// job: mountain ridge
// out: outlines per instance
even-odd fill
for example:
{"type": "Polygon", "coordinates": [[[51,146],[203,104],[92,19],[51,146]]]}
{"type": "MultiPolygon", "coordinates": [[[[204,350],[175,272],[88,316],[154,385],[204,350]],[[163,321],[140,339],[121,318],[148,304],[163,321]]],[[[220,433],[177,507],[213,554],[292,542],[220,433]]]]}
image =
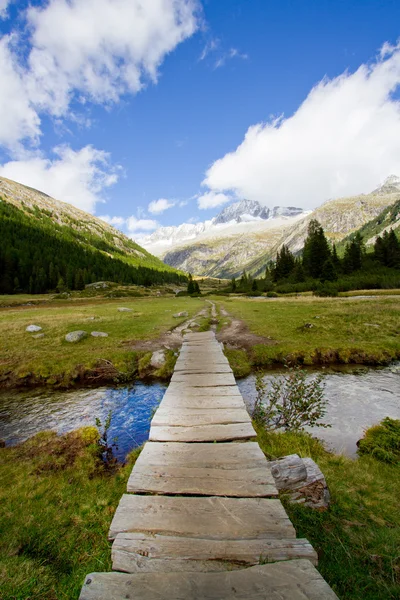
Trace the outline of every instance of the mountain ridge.
{"type": "Polygon", "coordinates": [[[197,275],[220,277],[239,276],[244,269],[255,276],[262,273],[268,261],[275,259],[276,254],[283,244],[287,245],[292,252],[297,253],[302,249],[310,220],[315,218],[321,223],[328,238],[333,242],[338,242],[376,217],[386,208],[400,199],[400,178],[391,174],[382,185],[369,194],[338,198],[327,201],[310,213],[305,213],[298,216],[295,222],[286,221],[274,227],[265,228],[261,226],[253,231],[241,231],[236,234],[225,235],[209,240],[202,239],[181,245],[165,253],[163,259],[166,263],[191,272],[197,275]]]}

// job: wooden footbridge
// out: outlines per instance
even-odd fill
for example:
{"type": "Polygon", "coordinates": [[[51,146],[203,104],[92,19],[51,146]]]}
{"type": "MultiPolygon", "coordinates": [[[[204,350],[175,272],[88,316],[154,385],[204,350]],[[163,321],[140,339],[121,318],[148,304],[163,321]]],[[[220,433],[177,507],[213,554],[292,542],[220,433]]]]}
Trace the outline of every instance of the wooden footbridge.
{"type": "Polygon", "coordinates": [[[110,527],[109,537],[113,542],[112,550],[113,572],[87,575],[79,600],[218,600],[234,598],[238,600],[333,600],[337,597],[315,568],[318,556],[306,539],[296,539],[296,533],[281,503],[265,457],[254,440],[255,433],[229,364],[212,332],[187,334],[170,384],[151,424],[150,436],[134,467],[128,482],[127,493],[123,495],[110,527]]]}

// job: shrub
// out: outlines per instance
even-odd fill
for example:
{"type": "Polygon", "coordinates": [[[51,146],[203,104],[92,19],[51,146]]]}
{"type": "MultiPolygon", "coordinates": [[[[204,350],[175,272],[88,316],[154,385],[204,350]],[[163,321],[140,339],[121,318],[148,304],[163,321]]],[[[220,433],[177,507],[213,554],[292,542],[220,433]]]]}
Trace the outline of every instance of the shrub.
{"type": "Polygon", "coordinates": [[[318,421],[325,415],[327,402],[324,397],[323,373],[318,375],[307,382],[307,372],[299,367],[288,367],[288,374],[274,378],[269,391],[261,373],[256,375],[256,399],[252,417],[257,423],[262,425],[267,429],[283,429],[289,431],[303,431],[305,426],[329,427],[331,426],[318,421]]]}
{"type": "Polygon", "coordinates": [[[358,443],[358,451],[359,455],[368,454],[379,460],[390,463],[400,464],[400,420],[393,419],[386,417],[381,423],[366,430],[365,435],[358,443]]]}
{"type": "Polygon", "coordinates": [[[313,292],[315,296],[324,297],[334,297],[338,296],[338,290],[336,286],[327,282],[324,282],[326,283],[317,286],[317,287],[313,292]]]}

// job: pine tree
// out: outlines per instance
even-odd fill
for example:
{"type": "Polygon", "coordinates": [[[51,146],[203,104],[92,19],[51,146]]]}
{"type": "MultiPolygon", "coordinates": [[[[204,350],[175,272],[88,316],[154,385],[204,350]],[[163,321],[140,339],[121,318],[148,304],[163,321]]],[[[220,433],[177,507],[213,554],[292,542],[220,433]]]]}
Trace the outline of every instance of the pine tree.
{"type": "Polygon", "coordinates": [[[331,256],[330,248],[323,229],[319,222],[313,218],[308,225],[308,235],[305,241],[303,252],[303,266],[306,273],[313,278],[319,279],[321,276],[324,264],[331,256]]]}
{"type": "Polygon", "coordinates": [[[189,273],[188,279],[188,283],[187,290],[188,294],[192,295],[195,291],[192,275],[189,273]]]}
{"type": "Polygon", "coordinates": [[[339,278],[338,277],[332,258],[328,258],[326,262],[324,264],[322,269],[321,276],[320,278],[322,282],[327,281],[335,281],[339,278]]]}
{"type": "Polygon", "coordinates": [[[236,291],[236,281],[235,277],[232,277],[231,282],[231,291],[234,292],[236,291]]]}
{"type": "Polygon", "coordinates": [[[277,253],[275,269],[274,278],[275,276],[275,281],[286,278],[291,274],[294,269],[295,265],[295,259],[293,255],[286,245],[282,245],[281,250],[277,253]]]}
{"type": "Polygon", "coordinates": [[[257,281],[258,280],[254,279],[252,285],[252,291],[256,291],[258,290],[258,286],[257,281]]]}

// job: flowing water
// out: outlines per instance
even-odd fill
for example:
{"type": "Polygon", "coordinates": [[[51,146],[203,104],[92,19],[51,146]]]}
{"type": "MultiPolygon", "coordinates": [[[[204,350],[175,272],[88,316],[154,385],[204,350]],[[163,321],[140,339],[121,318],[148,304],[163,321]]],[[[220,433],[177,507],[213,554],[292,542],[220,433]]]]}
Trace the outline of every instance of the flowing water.
{"type": "MultiPolygon", "coordinates": [[[[354,456],[357,449],[356,443],[363,436],[365,429],[380,422],[386,416],[393,418],[400,419],[400,364],[380,369],[357,369],[342,371],[330,369],[325,369],[325,397],[328,402],[327,409],[323,422],[331,425],[330,428],[315,427],[309,430],[311,434],[325,441],[327,447],[337,452],[354,456]]],[[[237,382],[249,412],[253,409],[256,394],[255,385],[255,377],[252,375],[237,382]]],[[[285,372],[267,373],[264,378],[267,383],[275,376],[285,372]]],[[[310,372],[309,377],[313,377],[314,373],[310,372]]]]}
{"type": "MultiPolygon", "coordinates": [[[[97,417],[104,425],[108,412],[113,412],[108,437],[109,442],[117,438],[116,456],[122,461],[130,450],[141,444],[148,438],[149,426],[152,415],[162,398],[166,388],[165,384],[155,383],[148,385],[136,383],[132,385],[111,388],[83,389],[64,392],[51,392],[47,391],[1,392],[0,397],[0,438],[6,441],[7,445],[20,442],[40,431],[51,429],[63,433],[83,426],[94,425],[97,417]]],[[[325,421],[333,426],[329,429],[313,428],[312,433],[326,441],[328,446],[336,451],[354,455],[356,451],[356,443],[366,428],[380,421],[386,416],[400,419],[400,365],[380,369],[364,369],[346,373],[326,370],[326,384],[325,395],[328,401],[328,408],[325,421]]],[[[255,379],[253,375],[237,382],[250,412],[255,398],[255,379]]],[[[267,381],[278,373],[269,373],[265,376],[267,381]]]]}
{"type": "Polygon", "coordinates": [[[104,425],[110,410],[112,415],[108,436],[109,443],[117,437],[117,445],[114,449],[114,455],[123,460],[128,452],[148,439],[151,417],[163,396],[166,388],[164,384],[157,383],[150,385],[138,383],[133,385],[110,388],[85,389],[60,392],[39,391],[17,392],[4,392],[0,394],[0,439],[5,440],[7,445],[18,443],[42,430],[52,430],[63,433],[85,426],[95,425],[97,417],[104,425]]]}

